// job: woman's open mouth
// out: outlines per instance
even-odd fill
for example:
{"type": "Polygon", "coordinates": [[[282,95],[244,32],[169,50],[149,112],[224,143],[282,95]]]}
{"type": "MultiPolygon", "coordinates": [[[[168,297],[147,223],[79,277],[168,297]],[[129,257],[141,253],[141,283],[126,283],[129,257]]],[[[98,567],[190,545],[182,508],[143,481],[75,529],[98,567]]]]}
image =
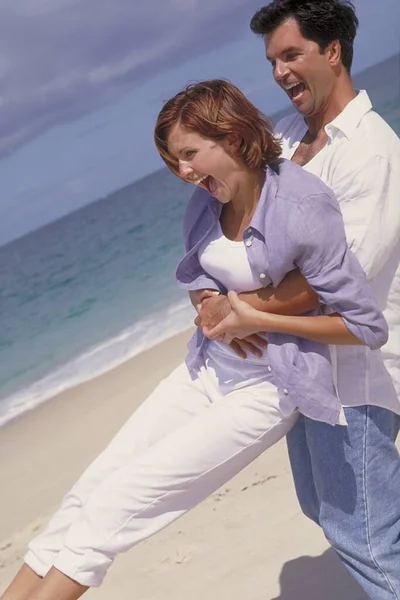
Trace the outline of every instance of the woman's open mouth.
{"type": "Polygon", "coordinates": [[[200,186],[206,189],[210,194],[210,195],[214,195],[217,189],[217,187],[215,179],[211,176],[206,176],[206,175],[201,177],[194,181],[193,182],[195,185],[200,186]]]}

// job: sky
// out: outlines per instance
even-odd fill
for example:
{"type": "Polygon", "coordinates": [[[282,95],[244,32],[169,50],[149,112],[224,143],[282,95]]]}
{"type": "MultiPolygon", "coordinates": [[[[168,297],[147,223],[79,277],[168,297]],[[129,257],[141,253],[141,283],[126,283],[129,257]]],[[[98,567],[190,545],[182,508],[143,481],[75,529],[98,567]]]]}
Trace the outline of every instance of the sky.
{"type": "MultiPolygon", "coordinates": [[[[162,167],[152,141],[154,122],[163,102],[189,82],[205,78],[224,77],[236,84],[269,115],[287,105],[287,99],[272,80],[270,68],[265,60],[262,40],[251,33],[248,24],[253,14],[264,2],[256,0],[126,0],[2,0],[0,7],[0,177],[2,184],[0,203],[0,245],[82,206],[162,167]]],[[[353,74],[400,52],[400,0],[354,0],[360,22],[356,43],[353,74]]]]}

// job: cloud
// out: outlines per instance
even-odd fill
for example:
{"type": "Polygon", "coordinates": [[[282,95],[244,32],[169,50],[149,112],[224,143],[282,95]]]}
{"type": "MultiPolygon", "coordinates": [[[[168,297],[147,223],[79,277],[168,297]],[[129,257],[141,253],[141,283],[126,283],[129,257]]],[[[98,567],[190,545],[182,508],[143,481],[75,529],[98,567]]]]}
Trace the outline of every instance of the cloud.
{"type": "Polygon", "coordinates": [[[227,0],[147,0],[143,2],[127,0],[27,0],[3,0],[0,6],[0,155],[10,154],[19,146],[56,124],[72,120],[117,99],[126,92],[163,69],[183,62],[201,53],[212,50],[242,34],[246,29],[253,13],[260,5],[259,1],[227,0]]]}

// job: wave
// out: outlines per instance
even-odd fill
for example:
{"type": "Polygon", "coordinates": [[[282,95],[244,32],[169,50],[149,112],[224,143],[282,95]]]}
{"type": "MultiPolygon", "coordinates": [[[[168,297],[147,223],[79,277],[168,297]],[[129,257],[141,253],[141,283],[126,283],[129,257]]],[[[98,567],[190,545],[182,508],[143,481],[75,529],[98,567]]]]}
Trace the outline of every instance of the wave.
{"type": "Polygon", "coordinates": [[[116,336],[100,344],[89,349],[79,356],[38,381],[2,400],[0,404],[0,427],[26,412],[57,395],[61,392],[98,376],[110,370],[142,352],[187,329],[193,322],[194,315],[193,308],[189,302],[185,300],[162,311],[158,311],[143,318],[135,324],[121,332],[116,336]]]}

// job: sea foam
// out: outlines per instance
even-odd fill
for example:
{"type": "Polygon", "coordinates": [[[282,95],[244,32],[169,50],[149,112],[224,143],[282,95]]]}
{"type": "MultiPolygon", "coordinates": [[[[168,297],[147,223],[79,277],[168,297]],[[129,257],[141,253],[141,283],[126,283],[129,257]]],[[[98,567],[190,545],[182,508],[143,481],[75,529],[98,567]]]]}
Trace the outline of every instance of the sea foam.
{"type": "Polygon", "coordinates": [[[38,381],[2,400],[0,407],[0,426],[4,425],[25,412],[34,408],[63,391],[96,377],[110,370],[142,352],[179,333],[184,331],[192,325],[195,314],[193,308],[189,302],[185,300],[169,307],[165,310],[154,313],[145,317],[132,326],[124,330],[117,335],[106,341],[89,349],[73,360],[62,366],[38,381]]]}

